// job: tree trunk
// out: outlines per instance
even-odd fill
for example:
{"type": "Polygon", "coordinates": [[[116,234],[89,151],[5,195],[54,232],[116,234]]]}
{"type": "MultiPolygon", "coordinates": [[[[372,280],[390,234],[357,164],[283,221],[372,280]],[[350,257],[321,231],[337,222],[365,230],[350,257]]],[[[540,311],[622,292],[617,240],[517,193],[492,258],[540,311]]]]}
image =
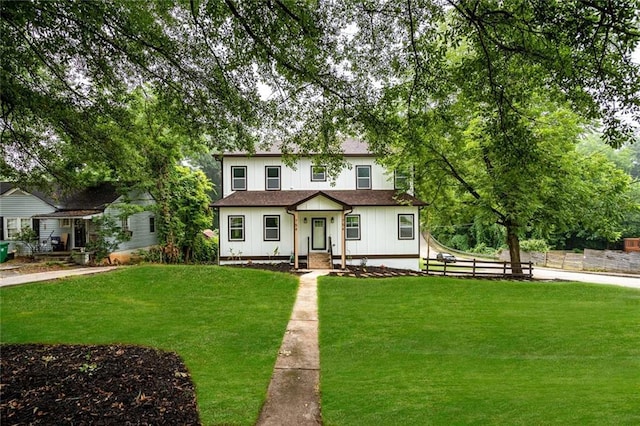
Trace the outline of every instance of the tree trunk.
{"type": "Polygon", "coordinates": [[[507,242],[509,249],[512,272],[513,275],[518,276],[523,276],[523,272],[521,263],[520,250],[519,238],[516,231],[516,227],[511,224],[506,224],[507,236],[507,242]]]}

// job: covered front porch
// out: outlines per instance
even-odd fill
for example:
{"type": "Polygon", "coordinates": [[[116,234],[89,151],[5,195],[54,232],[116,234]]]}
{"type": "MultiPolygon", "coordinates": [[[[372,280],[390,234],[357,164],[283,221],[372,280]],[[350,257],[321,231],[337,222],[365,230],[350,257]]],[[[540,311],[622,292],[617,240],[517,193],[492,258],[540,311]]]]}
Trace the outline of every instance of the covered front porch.
{"type": "Polygon", "coordinates": [[[310,197],[302,200],[288,207],[286,212],[293,216],[293,263],[295,269],[300,269],[300,258],[306,258],[308,269],[334,269],[334,261],[338,261],[340,268],[344,269],[346,265],[346,216],[353,211],[352,207],[323,193],[316,193],[310,197]]]}
{"type": "Polygon", "coordinates": [[[40,240],[41,245],[44,249],[40,252],[66,252],[70,253],[75,250],[84,250],[88,242],[96,239],[96,226],[91,219],[103,215],[101,210],[73,210],[71,211],[61,211],[43,215],[34,216],[33,219],[38,221],[40,240]]]}

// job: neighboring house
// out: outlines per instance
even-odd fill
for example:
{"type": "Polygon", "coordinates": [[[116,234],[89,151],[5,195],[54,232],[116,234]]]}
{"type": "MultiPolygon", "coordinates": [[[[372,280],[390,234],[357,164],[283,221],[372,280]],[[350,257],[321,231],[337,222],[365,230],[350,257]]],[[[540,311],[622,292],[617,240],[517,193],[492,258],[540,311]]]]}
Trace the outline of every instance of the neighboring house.
{"type": "MultiPolygon", "coordinates": [[[[132,193],[124,197],[119,194],[114,186],[108,183],[81,190],[59,198],[37,191],[26,191],[3,181],[0,185],[0,217],[1,229],[0,240],[12,243],[8,250],[15,249],[15,237],[24,227],[30,227],[35,230],[40,242],[44,247],[62,251],[84,248],[89,240],[96,238],[96,226],[92,219],[104,215],[109,215],[118,218],[123,202],[145,206],[151,206],[154,201],[150,195],[132,193]]],[[[151,246],[157,243],[155,220],[154,214],[149,210],[130,215],[126,220],[121,220],[121,227],[130,233],[131,239],[120,244],[112,258],[125,257],[133,250],[151,246]]]]}
{"type": "Polygon", "coordinates": [[[249,156],[242,152],[227,153],[222,156],[222,198],[212,205],[219,210],[220,224],[220,263],[279,261],[291,261],[297,269],[302,262],[310,268],[356,265],[384,266],[419,270],[420,246],[420,208],[426,204],[408,193],[401,193],[396,189],[406,185],[406,175],[386,170],[376,162],[375,156],[369,152],[365,143],[350,138],[343,143],[343,155],[347,164],[337,176],[328,176],[326,168],[309,157],[300,158],[293,168],[286,165],[280,153],[273,151],[261,151],[249,156]]]}

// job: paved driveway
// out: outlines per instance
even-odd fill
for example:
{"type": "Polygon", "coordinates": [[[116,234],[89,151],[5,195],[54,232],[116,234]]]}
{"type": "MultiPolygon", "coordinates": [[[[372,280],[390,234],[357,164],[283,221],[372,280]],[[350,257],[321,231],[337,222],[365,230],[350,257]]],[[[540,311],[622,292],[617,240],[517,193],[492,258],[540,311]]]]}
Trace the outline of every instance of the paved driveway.
{"type": "Polygon", "coordinates": [[[71,276],[93,274],[111,271],[117,268],[116,266],[108,266],[106,267],[93,267],[77,268],[44,272],[28,274],[21,274],[10,276],[0,278],[0,287],[30,283],[33,282],[48,281],[71,276]]]}
{"type": "Polygon", "coordinates": [[[534,267],[534,279],[556,279],[599,284],[616,285],[640,289],[640,277],[635,277],[616,275],[610,275],[591,273],[573,272],[569,271],[534,267]]]}

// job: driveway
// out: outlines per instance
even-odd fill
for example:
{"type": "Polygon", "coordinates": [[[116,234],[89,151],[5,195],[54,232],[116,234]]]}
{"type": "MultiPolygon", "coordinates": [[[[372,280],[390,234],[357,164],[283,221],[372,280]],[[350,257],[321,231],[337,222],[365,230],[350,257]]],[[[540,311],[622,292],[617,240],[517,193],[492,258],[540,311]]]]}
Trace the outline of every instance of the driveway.
{"type": "Polygon", "coordinates": [[[9,276],[0,276],[0,287],[16,285],[30,283],[34,282],[49,281],[72,276],[92,274],[107,272],[116,269],[116,266],[108,266],[104,267],[91,267],[75,268],[60,270],[27,274],[20,274],[9,276]]]}
{"type": "Polygon", "coordinates": [[[640,289],[640,277],[634,277],[627,275],[621,275],[594,273],[589,273],[560,270],[537,267],[534,267],[534,279],[540,279],[549,280],[554,279],[590,283],[611,285],[615,285],[640,289]]]}
{"type": "MultiPolygon", "coordinates": [[[[595,273],[588,273],[544,268],[535,266],[533,271],[534,279],[543,280],[559,280],[599,284],[614,285],[629,287],[640,289],[640,275],[636,277],[626,275],[622,275],[595,273]]],[[[423,235],[420,235],[421,248],[420,252],[422,257],[428,257],[428,253],[433,259],[439,251],[437,247],[432,246],[428,248],[423,235]]]]}

